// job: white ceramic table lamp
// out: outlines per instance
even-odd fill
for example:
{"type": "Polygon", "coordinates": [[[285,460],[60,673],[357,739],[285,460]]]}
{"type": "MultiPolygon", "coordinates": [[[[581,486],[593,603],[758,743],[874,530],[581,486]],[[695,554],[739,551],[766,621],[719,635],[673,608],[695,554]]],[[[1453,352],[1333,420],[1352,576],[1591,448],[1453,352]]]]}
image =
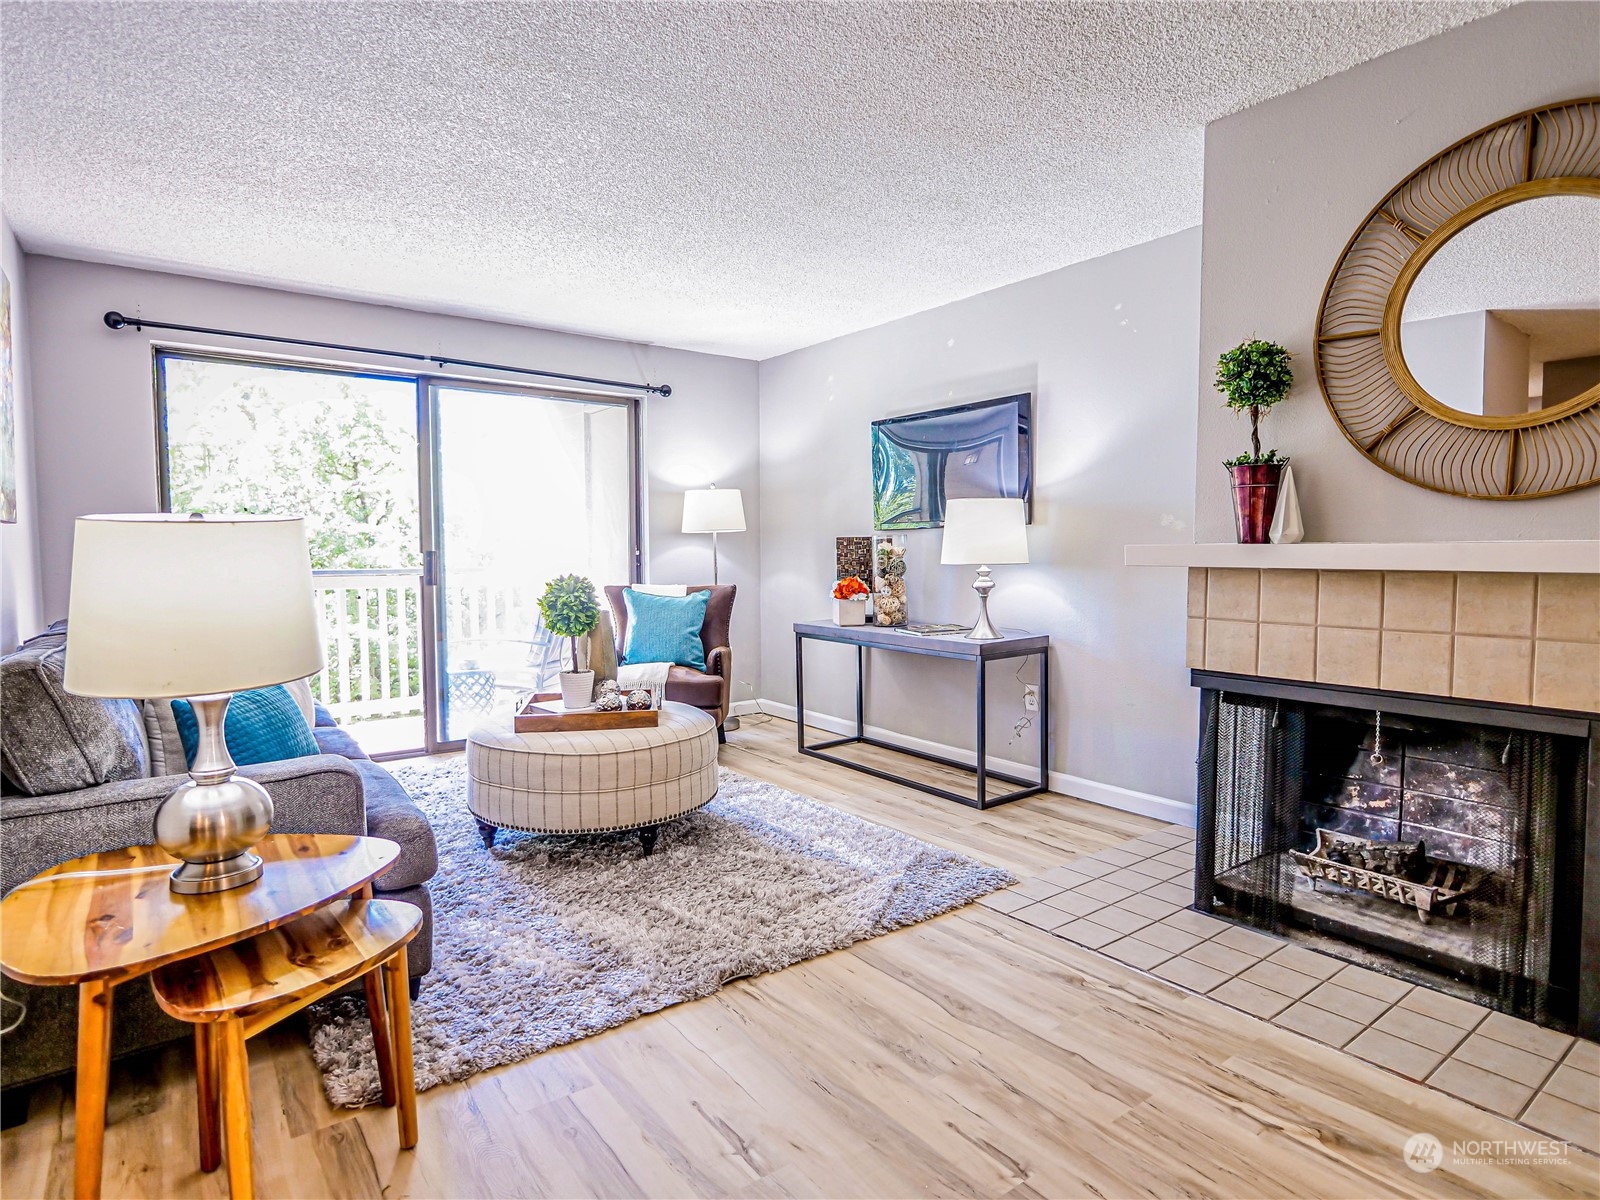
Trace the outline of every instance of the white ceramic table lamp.
{"type": "Polygon", "coordinates": [[[746,528],[741,492],[737,489],[718,489],[714,487],[691,490],[684,492],[682,533],[711,533],[713,541],[713,584],[718,583],[717,535],[726,532],[744,532],[746,528]]]}
{"type": "Polygon", "coordinates": [[[977,577],[972,586],[979,596],[981,613],[967,637],[978,640],[992,640],[1002,636],[990,621],[987,607],[989,594],[995,588],[989,565],[1027,563],[1029,559],[1026,532],[1026,513],[1024,501],[1019,498],[956,498],[946,502],[941,561],[944,565],[978,565],[977,577]]]}
{"type": "Polygon", "coordinates": [[[198,728],[198,747],[188,778],[162,803],[155,816],[155,842],[184,863],[172,874],[171,889],[184,895],[216,892],[248,883],[261,876],[262,862],[250,849],[269,829],[273,812],[271,797],[256,781],[236,775],[222,727],[232,693],[307,677],[323,667],[323,645],[315,603],[304,524],[301,519],[136,514],[81,517],[75,524],[64,686],[75,694],[109,698],[190,699],[198,728]]]}

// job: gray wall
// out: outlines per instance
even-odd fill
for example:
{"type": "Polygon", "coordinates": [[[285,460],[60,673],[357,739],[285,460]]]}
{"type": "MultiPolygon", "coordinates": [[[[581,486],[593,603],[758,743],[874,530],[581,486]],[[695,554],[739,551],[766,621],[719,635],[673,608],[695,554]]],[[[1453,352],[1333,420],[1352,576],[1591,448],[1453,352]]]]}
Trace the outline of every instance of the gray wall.
{"type": "MultiPolygon", "coordinates": [[[[1024,390],[1035,392],[1036,492],[1028,566],[997,567],[992,611],[997,623],[1052,635],[1055,703],[1054,769],[1069,776],[1191,803],[1196,709],[1184,672],[1185,595],[1180,576],[1122,567],[1125,543],[1189,540],[1193,493],[1194,363],[1198,336],[1199,230],[1191,230],[761,363],[762,596],[763,697],[793,704],[792,622],[829,617],[835,536],[868,533],[872,522],[869,428],[872,419],[1024,390]]],[[[955,664],[878,654],[870,688],[869,722],[941,744],[972,749],[970,673],[955,664]]],[[[971,568],[939,566],[940,532],[908,533],[910,611],[914,620],[966,620],[975,615],[971,568]]],[[[852,712],[848,650],[824,645],[814,651],[806,706],[835,716],[852,712]]],[[[992,672],[997,708],[990,733],[991,753],[1032,762],[1032,731],[1012,743],[1012,722],[1022,715],[1020,685],[1004,665],[992,672]]]]}
{"type": "Polygon", "coordinates": [[[33,446],[34,420],[28,344],[31,333],[27,302],[28,266],[9,225],[0,217],[0,265],[10,283],[11,299],[13,381],[15,404],[14,447],[18,511],[17,523],[0,524],[0,652],[9,651],[21,640],[39,631],[44,625],[38,537],[39,498],[35,481],[33,446]]]}
{"type": "Polygon", "coordinates": [[[1308,541],[1423,541],[1600,537],[1600,491],[1518,502],[1471,501],[1420,489],[1382,471],[1348,443],[1327,410],[1314,376],[1314,329],[1321,293],[1346,240],[1377,202],[1428,158],[1476,130],[1529,107],[1600,93],[1600,5],[1529,3],[1471,23],[1210,124],[1206,135],[1196,508],[1197,542],[1232,541],[1230,503],[1220,462],[1248,448],[1247,423],[1223,409],[1211,383],[1218,354],[1251,335],[1282,342],[1294,355],[1297,383],[1288,400],[1266,417],[1264,443],[1292,454],[1308,541]]]}
{"type": "MultiPolygon", "coordinates": [[[[758,528],[756,363],[742,360],[64,259],[30,256],[27,261],[33,387],[38,398],[35,445],[39,477],[49,482],[39,502],[44,614],[52,618],[66,613],[73,517],[86,513],[153,511],[158,495],[150,335],[107,330],[100,318],[107,309],[173,322],[464,357],[615,379],[669,382],[675,394],[645,401],[645,469],[647,490],[647,576],[655,581],[696,582],[710,578],[709,539],[679,533],[682,490],[711,483],[743,489],[750,528],[758,528]]],[[[740,586],[733,633],[737,677],[752,684],[758,676],[759,542],[754,534],[722,538],[721,577],[740,586]]],[[[227,339],[178,334],[186,344],[226,348],[227,339]]],[[[279,348],[241,342],[233,347],[258,354],[279,348]]],[[[362,356],[339,353],[340,361],[359,362],[362,356]]],[[[394,360],[370,360],[392,369],[394,360]]]]}

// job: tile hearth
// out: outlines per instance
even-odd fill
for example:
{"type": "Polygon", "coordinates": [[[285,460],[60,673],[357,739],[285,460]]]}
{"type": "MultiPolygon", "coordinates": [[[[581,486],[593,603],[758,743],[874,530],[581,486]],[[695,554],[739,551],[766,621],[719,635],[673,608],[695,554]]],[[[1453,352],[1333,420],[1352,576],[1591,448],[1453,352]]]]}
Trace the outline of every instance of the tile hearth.
{"type": "Polygon", "coordinates": [[[1170,827],[1072,861],[979,901],[984,905],[1098,953],[1526,1125],[1594,1153],[1600,1153],[1600,1045],[1553,1031],[1193,910],[1194,831],[1170,827]]]}

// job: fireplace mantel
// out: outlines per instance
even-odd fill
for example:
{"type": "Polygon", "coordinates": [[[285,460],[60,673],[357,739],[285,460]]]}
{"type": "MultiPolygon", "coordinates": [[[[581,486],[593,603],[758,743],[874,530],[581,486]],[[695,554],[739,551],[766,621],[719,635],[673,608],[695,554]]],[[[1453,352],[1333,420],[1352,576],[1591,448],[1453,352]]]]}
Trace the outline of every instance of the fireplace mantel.
{"type": "Polygon", "coordinates": [[[1155,566],[1313,570],[1352,570],[1572,574],[1600,574],[1600,540],[1545,540],[1406,543],[1304,543],[1289,545],[1188,544],[1146,544],[1125,546],[1126,566],[1155,566]]]}

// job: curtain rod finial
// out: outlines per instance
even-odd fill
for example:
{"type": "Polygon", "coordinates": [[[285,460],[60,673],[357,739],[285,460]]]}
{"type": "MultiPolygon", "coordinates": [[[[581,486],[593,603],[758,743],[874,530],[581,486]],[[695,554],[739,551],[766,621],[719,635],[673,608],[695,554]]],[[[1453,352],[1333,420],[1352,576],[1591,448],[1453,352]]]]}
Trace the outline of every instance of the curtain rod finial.
{"type": "Polygon", "coordinates": [[[109,311],[104,314],[103,319],[105,325],[110,329],[117,330],[124,328],[128,323],[126,318],[120,312],[114,311],[109,311]]]}
{"type": "Polygon", "coordinates": [[[654,389],[658,394],[664,398],[672,396],[672,389],[670,385],[662,385],[654,389]]]}

